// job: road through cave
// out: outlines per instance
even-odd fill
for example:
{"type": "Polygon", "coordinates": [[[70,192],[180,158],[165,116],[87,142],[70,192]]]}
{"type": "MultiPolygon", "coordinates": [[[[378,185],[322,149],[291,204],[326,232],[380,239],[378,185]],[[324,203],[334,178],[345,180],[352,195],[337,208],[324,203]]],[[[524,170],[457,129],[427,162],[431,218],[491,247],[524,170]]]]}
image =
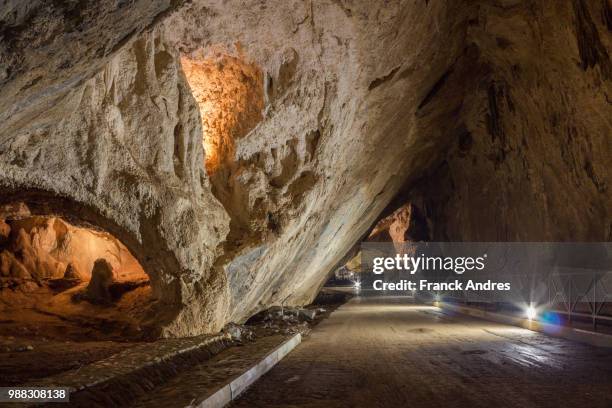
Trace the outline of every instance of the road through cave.
{"type": "Polygon", "coordinates": [[[232,407],[466,407],[612,407],[612,356],[607,350],[551,337],[524,329],[453,314],[432,306],[415,304],[410,297],[354,297],[314,329],[308,339],[247,391],[232,407]]]}

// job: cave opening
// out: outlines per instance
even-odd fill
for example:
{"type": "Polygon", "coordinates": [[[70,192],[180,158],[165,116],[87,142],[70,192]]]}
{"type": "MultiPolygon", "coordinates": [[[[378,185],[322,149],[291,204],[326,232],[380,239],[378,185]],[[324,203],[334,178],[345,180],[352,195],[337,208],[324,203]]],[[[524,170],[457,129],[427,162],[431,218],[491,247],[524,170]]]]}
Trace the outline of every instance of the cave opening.
{"type": "Polygon", "coordinates": [[[0,218],[0,319],[3,323],[0,327],[0,335],[15,334],[23,338],[84,341],[101,340],[113,340],[128,341],[143,339],[146,335],[141,326],[149,314],[154,298],[149,277],[140,263],[123,243],[111,233],[90,225],[76,225],[62,217],[54,214],[44,215],[5,215],[0,218]]]}
{"type": "Polygon", "coordinates": [[[392,243],[400,252],[404,243],[414,243],[431,241],[431,235],[432,225],[422,208],[414,202],[409,200],[403,200],[399,197],[398,202],[393,202],[382,211],[367,231],[345,255],[341,261],[331,270],[325,285],[330,287],[347,286],[360,290],[364,276],[361,263],[361,243],[392,243]]]}

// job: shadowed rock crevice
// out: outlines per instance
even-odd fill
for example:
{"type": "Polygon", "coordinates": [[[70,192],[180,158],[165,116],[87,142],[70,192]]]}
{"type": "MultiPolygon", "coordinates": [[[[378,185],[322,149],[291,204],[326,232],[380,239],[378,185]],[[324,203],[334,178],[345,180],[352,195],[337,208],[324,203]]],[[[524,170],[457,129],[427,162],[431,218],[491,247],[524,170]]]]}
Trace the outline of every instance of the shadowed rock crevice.
{"type": "MultiPolygon", "coordinates": [[[[583,70],[599,66],[602,72],[603,78],[610,79],[612,76],[612,64],[607,50],[603,44],[600,38],[599,32],[592,19],[587,5],[584,2],[573,0],[573,6],[576,22],[576,38],[580,54],[581,66],[583,70]]],[[[610,10],[609,4],[604,6],[603,14],[605,23],[610,27],[608,21],[610,10]]]]}

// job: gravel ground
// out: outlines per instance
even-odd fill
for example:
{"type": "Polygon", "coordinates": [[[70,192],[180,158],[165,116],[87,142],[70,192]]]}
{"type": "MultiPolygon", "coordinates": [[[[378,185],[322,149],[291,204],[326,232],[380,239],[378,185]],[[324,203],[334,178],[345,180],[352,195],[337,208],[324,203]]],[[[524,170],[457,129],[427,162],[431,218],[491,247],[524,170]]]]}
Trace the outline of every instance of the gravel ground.
{"type": "Polygon", "coordinates": [[[401,298],[372,298],[356,297],[338,309],[314,329],[306,340],[234,403],[233,407],[515,407],[612,407],[612,349],[600,348],[575,343],[519,328],[461,316],[453,316],[436,308],[411,304],[401,298]]]}

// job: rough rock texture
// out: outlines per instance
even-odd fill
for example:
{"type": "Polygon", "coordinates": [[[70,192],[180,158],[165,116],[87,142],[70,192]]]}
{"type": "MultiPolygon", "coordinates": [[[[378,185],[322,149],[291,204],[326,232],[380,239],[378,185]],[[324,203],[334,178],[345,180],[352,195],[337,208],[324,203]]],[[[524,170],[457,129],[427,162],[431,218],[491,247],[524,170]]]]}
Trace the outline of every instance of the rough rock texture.
{"type": "Polygon", "coordinates": [[[91,280],[87,286],[85,294],[88,299],[93,302],[111,302],[111,296],[109,288],[114,280],[114,272],[112,266],[105,259],[97,259],[94,264],[91,275],[91,280]]]}
{"type": "MultiPolygon", "coordinates": [[[[169,334],[186,334],[190,331],[214,331],[222,326],[212,316],[223,318],[227,305],[227,286],[223,275],[210,273],[216,247],[227,231],[225,213],[210,191],[202,163],[201,131],[199,114],[179,68],[178,55],[175,50],[166,48],[153,30],[138,37],[114,31],[117,50],[113,55],[90,56],[89,64],[100,64],[103,69],[69,87],[71,70],[53,85],[61,87],[61,95],[54,94],[53,105],[39,104],[27,91],[19,92],[11,105],[4,91],[22,78],[18,74],[3,83],[2,102],[13,109],[23,103],[24,108],[0,124],[0,184],[3,188],[0,202],[26,202],[19,210],[34,214],[61,215],[76,223],[87,223],[110,232],[125,244],[138,259],[151,278],[155,296],[159,299],[158,324],[169,334]],[[192,305],[199,320],[194,320],[182,305],[192,305]],[[181,325],[182,318],[187,318],[192,326],[181,325]]],[[[85,25],[95,32],[130,10],[117,14],[88,15],[85,25]]],[[[73,53],[88,50],[86,44],[74,47],[73,53]]],[[[31,34],[26,27],[22,27],[18,38],[31,34]]],[[[54,50],[41,47],[52,58],[54,50]]],[[[4,209],[5,216],[11,218],[11,211],[4,209]]],[[[64,41],[60,35],[53,43],[64,41]]],[[[88,57],[75,54],[76,59],[88,57]]],[[[56,15],[46,16],[52,21],[56,15]]]]}
{"type": "MultiPolygon", "coordinates": [[[[109,1],[79,10],[81,32],[67,33],[71,14],[61,6],[40,6],[33,19],[3,15],[1,35],[11,34],[0,53],[11,71],[0,80],[0,181],[2,202],[25,202],[30,212],[57,213],[111,232],[131,250],[149,274],[159,300],[157,321],[166,336],[219,330],[227,320],[239,322],[270,304],[303,304],[311,301],[332,268],[363,238],[378,219],[409,203],[426,218],[430,238],[466,240],[611,240],[609,172],[612,126],[610,3],[606,1],[391,1],[380,3],[361,1],[194,1],[161,18],[159,13],[179,5],[162,2],[127,2],[123,11],[110,11],[109,1]],[[46,42],[37,43],[17,62],[15,49],[43,31],[46,42]],[[220,129],[215,143],[205,143],[211,127],[220,129]],[[225,92],[222,85],[229,81],[236,92],[225,92]],[[63,69],[65,57],[76,62],[63,69]]],[[[13,2],[14,16],[25,16],[30,6],[13,2]]]]}
{"type": "Polygon", "coordinates": [[[0,122],[8,120],[19,122],[20,112],[27,113],[29,108],[42,109],[50,107],[74,88],[102,69],[105,63],[134,37],[160,21],[172,11],[180,6],[183,1],[161,0],[142,0],[128,1],[103,0],[92,2],[83,2],[72,0],[51,2],[40,0],[23,1],[19,0],[5,0],[0,9],[0,81],[2,88],[2,98],[0,102],[0,122]]]}
{"type": "Polygon", "coordinates": [[[19,286],[19,279],[39,283],[53,279],[67,279],[90,280],[95,261],[101,258],[106,260],[116,272],[115,279],[119,281],[136,281],[148,278],[138,262],[121,242],[106,233],[75,227],[57,218],[32,217],[24,219],[9,221],[11,234],[8,235],[5,243],[0,243],[0,278],[2,282],[0,287],[19,286]]]}
{"type": "MultiPolygon", "coordinates": [[[[229,319],[238,321],[271,303],[300,304],[309,302],[325,280],[328,272],[367,230],[404,181],[404,169],[425,168],[434,158],[420,154],[428,146],[413,146],[419,136],[431,140],[430,150],[439,135],[417,135],[417,122],[428,123],[440,120],[435,114],[422,120],[413,113],[441,74],[463,51],[463,40],[471,7],[449,10],[442,5],[421,4],[412,9],[401,3],[392,3],[376,11],[364,2],[346,6],[338,2],[255,2],[248,8],[218,2],[196,3],[170,18],[165,24],[167,40],[175,43],[183,54],[190,56],[202,48],[225,49],[228,54],[259,66],[264,76],[265,107],[263,120],[247,135],[235,141],[237,167],[226,179],[231,198],[217,196],[232,218],[230,238],[224,247],[224,256],[217,262],[229,279],[231,299],[229,319]],[[436,20],[440,27],[438,31],[428,30],[436,20]],[[234,234],[234,225],[242,227],[239,234],[234,234]],[[414,154],[405,154],[414,147],[414,154]]],[[[443,105],[437,115],[444,115],[448,108],[443,105]]]]}
{"type": "MultiPolygon", "coordinates": [[[[583,1],[574,0],[551,4],[547,2],[501,2],[482,5],[469,30],[467,40],[478,52],[477,58],[468,63],[475,74],[467,81],[462,107],[457,116],[462,123],[449,138],[450,146],[443,161],[432,167],[415,183],[407,184],[396,202],[409,201],[418,206],[427,215],[432,240],[498,241],[610,241],[612,237],[612,194],[610,188],[610,164],[612,160],[612,41],[610,20],[611,2],[583,1]]],[[[450,70],[446,83],[453,81],[453,74],[458,68],[456,63],[450,70]]],[[[444,85],[438,97],[444,97],[444,85]]]]}
{"type": "Polygon", "coordinates": [[[390,215],[377,222],[366,241],[378,241],[387,242],[391,241],[400,243],[407,242],[411,242],[426,241],[430,240],[429,233],[429,227],[425,218],[418,207],[411,203],[407,204],[399,208],[390,215]]]}

